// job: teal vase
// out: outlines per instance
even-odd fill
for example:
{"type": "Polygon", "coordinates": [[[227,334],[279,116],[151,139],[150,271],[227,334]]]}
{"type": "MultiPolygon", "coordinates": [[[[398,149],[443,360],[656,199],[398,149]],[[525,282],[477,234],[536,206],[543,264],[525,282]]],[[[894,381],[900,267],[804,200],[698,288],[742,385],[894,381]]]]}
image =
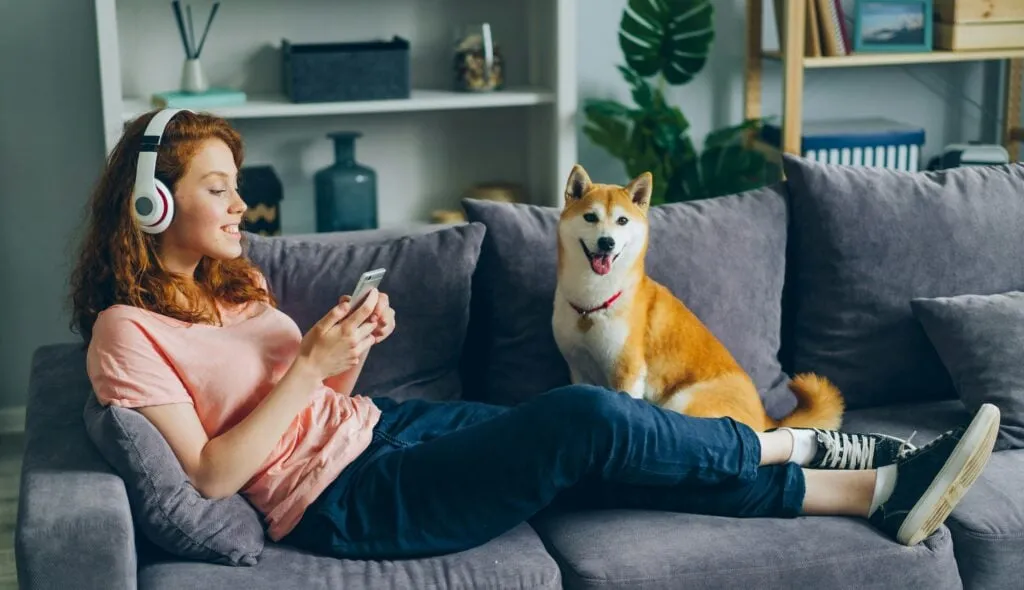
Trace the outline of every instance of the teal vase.
{"type": "Polygon", "coordinates": [[[333,165],[318,171],[314,174],[317,232],[349,231],[368,229],[378,228],[377,203],[377,176],[374,170],[355,161],[355,140],[363,135],[358,132],[334,132],[326,135],[334,141],[335,161],[333,165]]]}

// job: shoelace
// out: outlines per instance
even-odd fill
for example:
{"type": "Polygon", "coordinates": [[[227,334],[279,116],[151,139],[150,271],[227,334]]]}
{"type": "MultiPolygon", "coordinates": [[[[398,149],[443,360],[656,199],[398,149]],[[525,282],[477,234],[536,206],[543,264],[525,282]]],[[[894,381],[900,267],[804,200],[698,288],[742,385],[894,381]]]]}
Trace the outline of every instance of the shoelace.
{"type": "MultiPolygon", "coordinates": [[[[913,452],[924,449],[919,449],[912,445],[910,442],[918,431],[914,430],[906,440],[902,441],[900,448],[897,452],[897,458],[903,458],[913,452]]],[[[935,443],[935,441],[933,441],[923,448],[927,448],[935,443]]]]}
{"type": "MultiPolygon", "coordinates": [[[[899,455],[901,459],[905,458],[909,455],[922,453],[953,436],[961,436],[966,429],[966,427],[961,426],[940,435],[925,445],[919,448],[909,448],[907,449],[901,448],[899,455]]],[[[910,438],[906,439],[908,444],[911,437],[912,438],[916,431],[913,432],[910,438]]]]}
{"type": "Polygon", "coordinates": [[[822,462],[825,466],[836,469],[870,469],[873,465],[875,442],[874,438],[858,434],[833,431],[818,431],[822,436],[821,441],[825,447],[826,452],[822,462]]]}

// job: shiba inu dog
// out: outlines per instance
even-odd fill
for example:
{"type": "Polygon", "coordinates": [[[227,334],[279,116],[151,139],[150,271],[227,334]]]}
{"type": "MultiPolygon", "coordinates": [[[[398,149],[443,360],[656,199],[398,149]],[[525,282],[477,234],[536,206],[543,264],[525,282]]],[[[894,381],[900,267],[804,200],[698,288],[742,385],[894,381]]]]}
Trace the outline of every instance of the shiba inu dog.
{"type": "Polygon", "coordinates": [[[767,415],[754,383],[726,348],[685,304],[646,274],[644,261],[648,245],[648,212],[653,183],[650,172],[638,176],[625,186],[592,183],[584,168],[576,164],[568,178],[558,228],[558,273],[552,321],[555,340],[569,367],[572,381],[608,387],[681,413],[701,417],[730,417],[759,431],[781,426],[832,429],[840,428],[844,405],[840,391],[826,379],[813,374],[797,375],[788,385],[798,398],[798,407],[779,422],[767,415]]]}

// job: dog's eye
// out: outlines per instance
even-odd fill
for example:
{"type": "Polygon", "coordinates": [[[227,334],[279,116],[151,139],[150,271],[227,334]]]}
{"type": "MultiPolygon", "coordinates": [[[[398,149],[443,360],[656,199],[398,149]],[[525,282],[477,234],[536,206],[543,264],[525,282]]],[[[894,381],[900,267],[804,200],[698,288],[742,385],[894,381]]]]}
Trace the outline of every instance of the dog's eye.
{"type": "Polygon", "coordinates": [[[619,217],[617,220],[618,225],[622,226],[627,224],[629,220],[627,219],[629,218],[622,216],[624,217],[619,217]]]}
{"type": "Polygon", "coordinates": [[[591,223],[595,223],[599,220],[598,219],[597,215],[593,213],[586,213],[583,217],[586,222],[591,223]]]}

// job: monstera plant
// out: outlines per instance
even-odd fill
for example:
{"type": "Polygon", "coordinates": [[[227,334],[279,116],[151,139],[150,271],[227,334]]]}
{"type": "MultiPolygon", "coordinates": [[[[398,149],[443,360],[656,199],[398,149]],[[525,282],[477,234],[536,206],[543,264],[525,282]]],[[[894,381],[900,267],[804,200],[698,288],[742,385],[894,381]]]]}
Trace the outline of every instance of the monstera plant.
{"type": "Polygon", "coordinates": [[[633,105],[625,105],[613,100],[593,99],[584,103],[586,121],[584,132],[590,140],[624,163],[628,177],[635,177],[645,171],[651,171],[655,178],[652,204],[700,199],[738,192],[762,185],[774,175],[773,168],[761,153],[745,147],[744,136],[763,122],[759,118],[713,131],[705,137],[702,151],[698,154],[689,133],[689,122],[678,107],[669,104],[665,97],[666,86],[679,86],[691,82],[704,67],[714,38],[712,0],[630,0],[622,15],[618,39],[627,64],[617,67],[631,88],[633,105]]]}

